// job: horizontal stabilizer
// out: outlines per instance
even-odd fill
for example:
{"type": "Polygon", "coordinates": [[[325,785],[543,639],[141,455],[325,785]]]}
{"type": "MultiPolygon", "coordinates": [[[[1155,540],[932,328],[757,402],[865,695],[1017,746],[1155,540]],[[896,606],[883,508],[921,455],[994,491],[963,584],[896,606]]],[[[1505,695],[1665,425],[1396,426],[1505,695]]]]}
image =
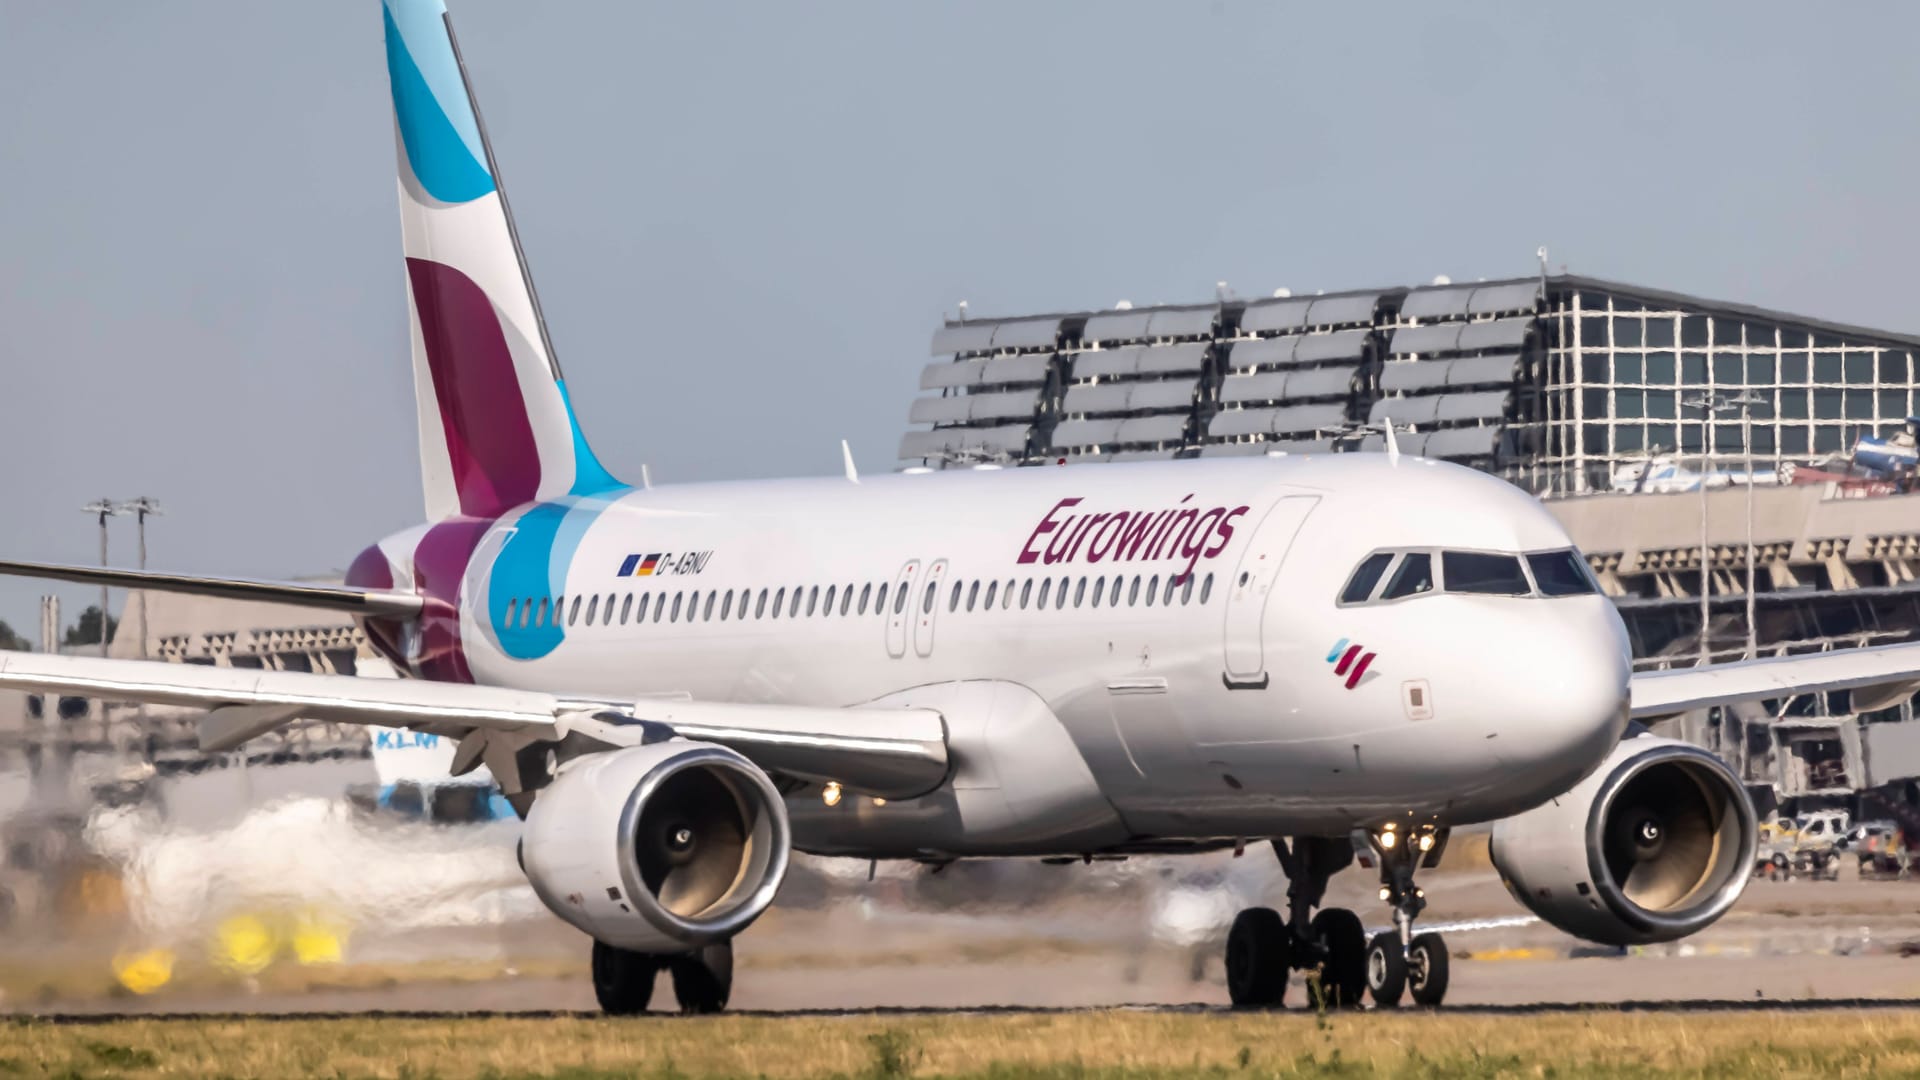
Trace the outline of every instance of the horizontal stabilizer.
{"type": "Polygon", "coordinates": [[[85,584],[200,595],[234,600],[276,603],[340,611],[361,615],[409,617],[420,613],[424,599],[413,593],[295,582],[279,582],[210,577],[126,569],[0,560],[0,575],[31,577],[85,584]]]}

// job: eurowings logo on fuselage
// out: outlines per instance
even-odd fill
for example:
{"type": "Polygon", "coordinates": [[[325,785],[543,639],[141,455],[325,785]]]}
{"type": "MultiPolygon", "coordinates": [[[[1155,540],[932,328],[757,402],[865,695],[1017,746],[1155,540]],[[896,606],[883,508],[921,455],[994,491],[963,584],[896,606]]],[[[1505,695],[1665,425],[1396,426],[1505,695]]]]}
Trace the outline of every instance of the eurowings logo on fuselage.
{"type": "Polygon", "coordinates": [[[1185,505],[1194,497],[1190,493],[1174,509],[1061,514],[1083,503],[1082,497],[1060,499],[1036,525],[1017,557],[1018,564],[1074,562],[1083,556],[1087,563],[1184,559],[1186,563],[1174,581],[1186,580],[1201,559],[1212,559],[1223,553],[1234,535],[1233,521],[1249,513],[1249,506],[1203,508],[1185,505]]]}
{"type": "Polygon", "coordinates": [[[1363,651],[1364,647],[1358,644],[1350,644],[1346,637],[1336,642],[1326,657],[1327,662],[1335,665],[1333,671],[1336,676],[1345,676],[1345,689],[1356,689],[1377,654],[1370,651],[1363,651]]]}

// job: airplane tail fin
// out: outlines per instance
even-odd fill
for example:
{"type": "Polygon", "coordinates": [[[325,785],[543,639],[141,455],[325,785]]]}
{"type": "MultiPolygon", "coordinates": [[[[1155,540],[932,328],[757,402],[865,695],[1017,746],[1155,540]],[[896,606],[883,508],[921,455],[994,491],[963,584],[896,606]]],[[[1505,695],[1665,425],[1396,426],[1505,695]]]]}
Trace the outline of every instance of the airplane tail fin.
{"type": "Polygon", "coordinates": [[[401,216],[412,320],[412,355],[428,520],[458,515],[492,517],[526,501],[607,490],[618,485],[597,460],[580,431],[556,360],[442,0],[383,0],[386,48],[397,134],[401,216]]]}

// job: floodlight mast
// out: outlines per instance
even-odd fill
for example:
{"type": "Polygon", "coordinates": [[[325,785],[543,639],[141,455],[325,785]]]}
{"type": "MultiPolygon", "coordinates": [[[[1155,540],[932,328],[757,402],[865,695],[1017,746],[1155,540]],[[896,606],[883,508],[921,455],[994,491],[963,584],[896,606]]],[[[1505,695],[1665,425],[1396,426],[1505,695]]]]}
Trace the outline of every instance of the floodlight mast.
{"type": "MultiPolygon", "coordinates": [[[[158,500],[146,495],[119,504],[119,511],[136,515],[138,546],[138,568],[144,572],[147,567],[147,550],[145,527],[148,516],[162,514],[158,500]]],[[[148,659],[147,591],[143,589],[139,594],[137,630],[140,659],[148,659]]]]}
{"type": "MultiPolygon", "coordinates": [[[[100,532],[100,561],[103,569],[107,569],[109,557],[107,519],[123,512],[121,505],[103,498],[80,508],[84,512],[97,515],[100,532]]],[[[101,587],[98,626],[100,638],[100,653],[103,658],[108,655],[109,637],[108,631],[109,587],[103,583],[101,587]]]]}

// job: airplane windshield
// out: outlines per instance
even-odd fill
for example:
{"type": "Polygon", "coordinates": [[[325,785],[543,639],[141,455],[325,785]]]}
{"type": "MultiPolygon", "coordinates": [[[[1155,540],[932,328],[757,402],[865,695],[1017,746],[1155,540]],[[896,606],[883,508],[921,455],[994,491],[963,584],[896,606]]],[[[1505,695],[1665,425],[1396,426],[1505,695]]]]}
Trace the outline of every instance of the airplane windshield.
{"type": "Polygon", "coordinates": [[[1367,600],[1393,558],[1393,554],[1386,552],[1376,552],[1365,559],[1355,571],[1341,596],[1342,603],[1359,603],[1367,600]]]}
{"type": "Polygon", "coordinates": [[[1433,584],[1430,556],[1424,552],[1413,552],[1405,555],[1387,588],[1382,595],[1382,599],[1395,599],[1433,591],[1433,584]]]}
{"type": "Polygon", "coordinates": [[[1572,549],[1528,554],[1527,558],[1530,570],[1541,594],[1550,597],[1593,594],[1597,590],[1591,577],[1579,556],[1572,549]]]}
{"type": "Polygon", "coordinates": [[[1454,592],[1517,596],[1526,595],[1532,591],[1517,556],[1475,552],[1447,551],[1442,553],[1443,576],[1447,591],[1454,592]]]}
{"type": "Polygon", "coordinates": [[[1543,552],[1514,553],[1449,550],[1393,550],[1372,552],[1357,566],[1340,593],[1338,603],[1344,606],[1398,600],[1421,595],[1454,594],[1552,598],[1596,594],[1600,589],[1577,550],[1563,549],[1543,552]]]}

